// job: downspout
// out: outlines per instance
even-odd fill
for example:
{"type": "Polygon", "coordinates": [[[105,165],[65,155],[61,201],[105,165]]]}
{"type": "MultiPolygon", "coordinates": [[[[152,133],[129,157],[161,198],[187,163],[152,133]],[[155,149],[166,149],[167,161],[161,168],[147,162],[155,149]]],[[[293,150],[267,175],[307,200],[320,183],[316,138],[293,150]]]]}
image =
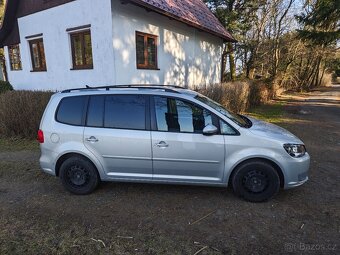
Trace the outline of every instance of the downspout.
{"type": "MultiPolygon", "coordinates": [[[[193,65],[191,66],[195,67],[196,63],[196,46],[197,40],[196,33],[196,29],[194,29],[194,40],[193,55],[193,65]]],[[[197,82],[196,78],[196,74],[194,72],[193,76],[194,74],[193,79],[193,84],[194,82],[193,86],[196,87],[197,87],[197,83],[195,82],[197,82]]]]}

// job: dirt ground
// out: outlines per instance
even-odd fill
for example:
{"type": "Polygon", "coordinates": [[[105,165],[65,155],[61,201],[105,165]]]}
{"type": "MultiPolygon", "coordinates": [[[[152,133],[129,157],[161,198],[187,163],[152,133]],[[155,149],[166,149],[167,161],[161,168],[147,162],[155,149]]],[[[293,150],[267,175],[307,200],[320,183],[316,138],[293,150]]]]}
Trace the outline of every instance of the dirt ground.
{"type": "Polygon", "coordinates": [[[40,171],[38,163],[39,150],[19,151],[0,147],[0,254],[202,254],[309,254],[340,254],[340,192],[339,188],[340,170],[340,86],[325,88],[302,95],[285,95],[278,100],[284,104],[284,116],[279,124],[296,134],[305,142],[312,159],[310,181],[302,187],[287,191],[281,191],[275,199],[266,203],[256,204],[245,202],[234,196],[230,189],[182,186],[111,183],[102,184],[98,191],[91,195],[82,197],[69,194],[63,188],[58,179],[44,174],[40,171]]]}

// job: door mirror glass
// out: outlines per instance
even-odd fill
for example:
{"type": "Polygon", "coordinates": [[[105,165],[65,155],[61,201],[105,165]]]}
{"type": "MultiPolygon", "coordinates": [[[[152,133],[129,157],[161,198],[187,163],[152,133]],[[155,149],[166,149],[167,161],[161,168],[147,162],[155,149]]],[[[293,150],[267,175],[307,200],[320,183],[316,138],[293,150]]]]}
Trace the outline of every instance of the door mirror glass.
{"type": "Polygon", "coordinates": [[[218,130],[219,129],[215,126],[211,124],[208,124],[203,130],[203,134],[206,135],[212,135],[217,134],[218,130]]]}

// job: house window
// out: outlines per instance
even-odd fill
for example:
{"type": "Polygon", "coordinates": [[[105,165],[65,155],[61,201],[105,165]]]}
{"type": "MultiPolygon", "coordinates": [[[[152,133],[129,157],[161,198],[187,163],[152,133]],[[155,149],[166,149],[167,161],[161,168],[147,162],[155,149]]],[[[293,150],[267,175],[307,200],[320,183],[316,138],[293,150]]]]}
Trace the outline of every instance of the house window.
{"type": "Polygon", "coordinates": [[[42,38],[38,38],[40,39],[37,39],[29,41],[30,49],[31,53],[32,67],[32,71],[47,71],[46,64],[46,60],[45,56],[43,39],[42,38]]]}
{"type": "Polygon", "coordinates": [[[70,35],[71,39],[72,55],[73,65],[73,69],[93,69],[92,45],[91,38],[91,33],[88,29],[88,31],[77,32],[70,35]]]}
{"type": "Polygon", "coordinates": [[[22,70],[22,67],[21,58],[19,45],[17,44],[18,45],[13,45],[8,47],[9,51],[9,53],[10,67],[12,71],[17,70],[22,70]]]}
{"type": "Polygon", "coordinates": [[[137,64],[137,68],[140,69],[158,69],[157,56],[157,43],[158,37],[154,35],[147,34],[139,32],[136,32],[136,42],[137,64]]]}

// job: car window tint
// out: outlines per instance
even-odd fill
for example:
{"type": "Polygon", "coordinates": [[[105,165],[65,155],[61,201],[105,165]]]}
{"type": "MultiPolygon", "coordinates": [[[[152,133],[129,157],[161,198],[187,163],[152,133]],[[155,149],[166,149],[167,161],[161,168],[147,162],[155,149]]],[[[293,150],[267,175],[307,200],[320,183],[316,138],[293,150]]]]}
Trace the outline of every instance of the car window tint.
{"type": "Polygon", "coordinates": [[[146,115],[146,100],[144,96],[140,95],[113,95],[111,96],[107,96],[105,100],[105,111],[104,126],[107,128],[129,129],[142,130],[146,129],[145,113],[146,115]]]}
{"type": "Polygon", "coordinates": [[[105,96],[92,96],[90,99],[89,103],[87,121],[87,126],[92,127],[103,127],[104,121],[104,110],[105,96]]]}
{"type": "Polygon", "coordinates": [[[170,98],[162,97],[155,97],[155,108],[157,125],[158,131],[178,132],[191,133],[203,133],[203,129],[209,124],[213,124],[212,122],[213,118],[210,112],[202,108],[196,106],[185,101],[170,98]]]}
{"type": "Polygon", "coordinates": [[[63,99],[60,104],[58,110],[57,117],[57,121],[66,124],[79,126],[83,124],[82,122],[84,110],[87,98],[88,97],[81,96],[77,97],[68,97],[63,99]]]}

